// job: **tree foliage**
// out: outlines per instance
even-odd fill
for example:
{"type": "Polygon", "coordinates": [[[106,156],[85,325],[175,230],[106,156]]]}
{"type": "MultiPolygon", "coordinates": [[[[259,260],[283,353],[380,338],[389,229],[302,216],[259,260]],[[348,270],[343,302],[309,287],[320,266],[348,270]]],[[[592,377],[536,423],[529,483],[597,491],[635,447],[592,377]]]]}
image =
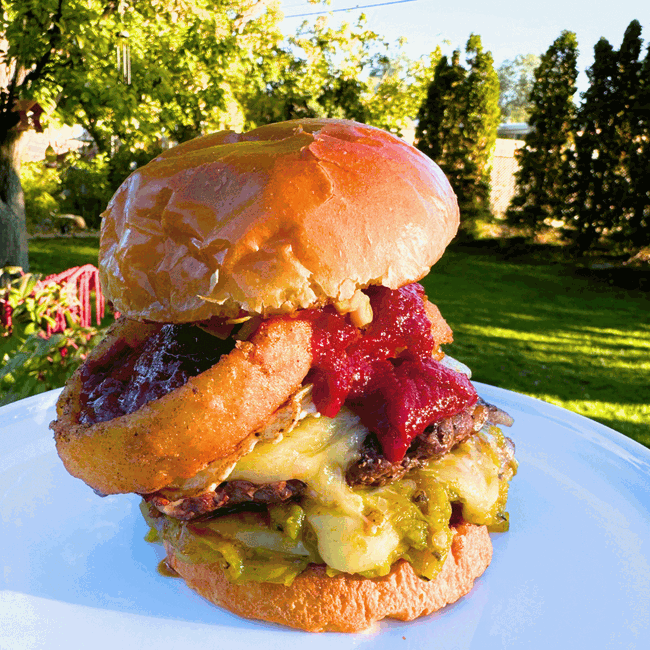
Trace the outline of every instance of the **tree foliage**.
{"type": "Polygon", "coordinates": [[[517,189],[506,215],[510,223],[528,228],[533,232],[542,229],[554,219],[570,219],[569,209],[575,197],[571,180],[573,176],[573,153],[576,111],[573,99],[576,89],[577,67],[577,40],[574,32],[564,31],[547,50],[535,72],[535,80],[530,96],[532,107],[529,120],[532,131],[525,136],[525,145],[518,151],[519,170],[516,175],[517,189]]]}
{"type": "Polygon", "coordinates": [[[587,249],[605,236],[612,243],[634,248],[650,244],[650,235],[647,230],[649,202],[647,185],[649,148],[647,76],[648,59],[645,63],[640,60],[642,45],[640,24],[633,20],[626,30],[621,46],[617,52],[604,37],[594,47],[594,62],[588,73],[590,84],[578,113],[578,133],[576,138],[577,164],[576,168],[577,192],[574,214],[578,243],[582,249],[587,249]]]}
{"type": "Polygon", "coordinates": [[[535,71],[539,66],[541,62],[539,55],[530,53],[525,55],[518,55],[512,60],[505,60],[497,70],[500,86],[499,107],[501,111],[501,121],[508,123],[516,123],[527,122],[533,107],[530,97],[535,79],[535,71]]]}
{"type": "Polygon", "coordinates": [[[517,190],[507,215],[512,224],[524,226],[534,233],[559,223],[564,235],[574,239],[581,250],[602,246],[632,251],[650,245],[650,145],[650,47],[642,61],[641,25],[634,19],[626,30],[620,49],[616,50],[604,37],[594,47],[594,63],[587,72],[590,84],[578,108],[572,103],[575,90],[577,44],[573,33],[564,32],[542,58],[531,95],[533,108],[529,122],[534,128],[519,155],[520,169],[517,175],[517,190]]]}
{"type": "Polygon", "coordinates": [[[381,127],[401,136],[416,114],[432,70],[440,55],[439,49],[417,60],[411,60],[403,52],[403,42],[393,46],[376,33],[366,28],[366,19],[363,13],[355,24],[345,23],[332,28],[329,16],[322,16],[312,23],[304,22],[298,33],[265,57],[262,63],[263,72],[257,80],[257,86],[248,85],[249,92],[241,96],[248,128],[271,122],[304,117],[330,117],[352,119],[381,127]]]}
{"type": "Polygon", "coordinates": [[[447,176],[458,198],[464,230],[470,231],[478,218],[489,215],[490,171],[490,159],[494,147],[500,112],[498,107],[499,85],[491,54],[483,50],[480,37],[471,34],[466,47],[466,68],[460,62],[460,51],[454,51],[451,61],[445,56],[440,58],[427,91],[427,95],[420,108],[416,133],[416,146],[440,165],[447,176]]]}
{"type": "Polygon", "coordinates": [[[25,250],[20,260],[14,256],[15,248],[26,248],[23,201],[19,178],[19,159],[16,146],[20,116],[15,109],[17,100],[35,100],[64,123],[82,125],[91,136],[98,151],[112,157],[116,150],[130,151],[135,159],[138,151],[154,150],[164,138],[180,141],[197,135],[204,130],[242,125],[243,118],[234,98],[259,71],[259,55],[280,41],[279,12],[268,0],[226,0],[218,4],[207,0],[156,0],[146,3],[129,0],[7,0],[0,5],[0,169],[6,182],[0,183],[0,212],[2,240],[0,263],[26,265],[25,250]]]}
{"type": "Polygon", "coordinates": [[[648,180],[650,176],[650,44],[640,69],[637,90],[631,99],[629,108],[631,129],[631,136],[627,144],[630,191],[629,217],[626,226],[627,241],[632,248],[650,247],[650,184],[648,180]]]}
{"type": "MultiPolygon", "coordinates": [[[[392,46],[366,27],[363,16],[355,26],[330,27],[327,16],[305,25],[296,36],[286,41],[279,29],[281,15],[274,0],[224,0],[216,4],[210,0],[154,0],[146,4],[135,0],[8,0],[0,5],[2,43],[0,52],[0,169],[13,183],[0,184],[0,215],[3,219],[3,242],[13,237],[6,249],[26,248],[24,211],[14,144],[16,117],[13,107],[16,99],[34,98],[59,122],[84,126],[94,148],[108,163],[95,184],[115,188],[135,166],[152,157],[165,143],[185,141],[204,132],[228,128],[239,130],[278,120],[319,115],[357,119],[402,134],[415,115],[432,67],[440,53],[413,62],[404,55],[401,45],[392,46]]],[[[0,262],[26,266],[26,261],[0,256],[0,262]]],[[[91,226],[98,219],[81,210],[91,226]]],[[[71,175],[87,174],[85,169],[69,169],[71,175]]]]}
{"type": "Polygon", "coordinates": [[[112,152],[117,142],[126,148],[150,146],[164,138],[182,142],[203,132],[241,124],[242,117],[232,99],[259,71],[259,53],[276,45],[282,37],[278,26],[280,15],[267,1],[238,0],[216,3],[208,1],[164,0],[148,3],[123,0],[107,10],[104,2],[85,3],[95,8],[94,15],[86,17],[76,41],[79,51],[72,64],[56,71],[57,92],[64,94],[56,103],[57,112],[67,123],[80,124],[90,133],[100,152],[112,152]]]}
{"type": "Polygon", "coordinates": [[[624,189],[621,184],[620,145],[616,116],[609,113],[616,101],[617,83],[617,53],[606,39],[601,38],[594,48],[595,60],[588,73],[590,85],[583,98],[578,117],[580,128],[576,140],[577,166],[576,170],[577,188],[577,199],[574,220],[579,232],[578,239],[581,248],[587,248],[603,233],[603,229],[619,220],[620,212],[624,207],[624,198],[620,194],[624,189]]]}

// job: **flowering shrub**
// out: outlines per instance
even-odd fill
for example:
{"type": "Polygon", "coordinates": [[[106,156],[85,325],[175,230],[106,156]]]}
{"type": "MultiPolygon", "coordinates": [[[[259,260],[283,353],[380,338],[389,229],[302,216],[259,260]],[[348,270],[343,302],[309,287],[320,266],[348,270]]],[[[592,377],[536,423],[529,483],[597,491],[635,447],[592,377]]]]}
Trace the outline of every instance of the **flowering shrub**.
{"type": "Polygon", "coordinates": [[[101,321],[104,315],[104,301],[98,279],[98,271],[93,265],[84,265],[42,279],[35,275],[23,273],[21,269],[5,269],[16,277],[0,290],[0,357],[3,363],[0,372],[0,404],[5,404],[15,400],[62,386],[102,337],[101,321]],[[94,293],[95,326],[93,326],[93,306],[90,299],[94,293]]]}

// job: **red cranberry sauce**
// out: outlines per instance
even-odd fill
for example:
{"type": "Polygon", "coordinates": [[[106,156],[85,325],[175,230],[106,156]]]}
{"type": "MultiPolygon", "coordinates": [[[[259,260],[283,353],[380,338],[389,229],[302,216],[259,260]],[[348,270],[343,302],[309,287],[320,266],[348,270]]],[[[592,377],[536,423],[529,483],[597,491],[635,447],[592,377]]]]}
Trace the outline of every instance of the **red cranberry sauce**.
{"type": "Polygon", "coordinates": [[[435,344],[431,332],[431,324],[424,310],[424,290],[420,284],[411,284],[394,291],[381,286],[366,289],[373,311],[373,322],[362,332],[331,309],[305,311],[300,317],[310,321],[313,325],[312,344],[313,366],[308,378],[313,384],[313,400],[320,413],[333,418],[345,402],[360,417],[364,425],[376,434],[387,459],[392,462],[401,461],[412,440],[434,422],[456,414],[477,401],[476,391],[467,377],[444,366],[431,358],[435,344]]]}

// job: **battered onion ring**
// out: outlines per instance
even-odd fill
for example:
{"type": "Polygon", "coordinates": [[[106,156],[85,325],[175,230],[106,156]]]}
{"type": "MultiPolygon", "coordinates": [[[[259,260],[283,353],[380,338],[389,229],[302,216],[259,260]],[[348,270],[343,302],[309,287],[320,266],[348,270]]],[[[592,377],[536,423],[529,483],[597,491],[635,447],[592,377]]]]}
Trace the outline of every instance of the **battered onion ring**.
{"type": "MultiPolygon", "coordinates": [[[[148,403],[136,412],[94,424],[80,424],[82,375],[79,369],[65,387],[57,405],[57,420],[50,425],[54,431],[57,450],[68,471],[102,494],[135,493],[145,494],[155,492],[177,480],[192,477],[216,459],[236,455],[239,445],[253,432],[263,427],[276,410],[299,388],[311,365],[311,326],[303,320],[275,319],[263,323],[250,341],[238,342],[237,347],[212,367],[166,395],[148,403]]],[[[86,363],[103,364],[126,344],[133,348],[161,327],[122,319],[113,326],[104,341],[89,357],[86,363]]]]}

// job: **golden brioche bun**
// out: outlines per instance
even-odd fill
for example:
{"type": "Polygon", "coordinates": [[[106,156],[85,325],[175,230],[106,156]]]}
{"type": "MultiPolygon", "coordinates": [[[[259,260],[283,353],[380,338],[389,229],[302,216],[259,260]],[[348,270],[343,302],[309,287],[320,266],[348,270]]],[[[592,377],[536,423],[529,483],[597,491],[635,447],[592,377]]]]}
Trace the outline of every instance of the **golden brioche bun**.
{"type": "Polygon", "coordinates": [[[400,559],[385,577],[370,579],[355,575],[341,574],[331,578],[326,574],[324,566],[311,566],[296,578],[290,586],[264,582],[231,583],[227,580],[220,564],[188,564],[178,559],[170,545],[165,544],[168,565],[178,573],[192,589],[211,602],[242,617],[263,620],[313,632],[333,631],[338,632],[361,632],[386,617],[406,621],[429,614],[457,600],[470,591],[476,578],[483,574],[492,559],[492,546],[487,527],[463,523],[452,528],[454,534],[451,549],[439,574],[434,580],[426,581],[417,576],[408,562],[400,559]]]}
{"type": "MultiPolygon", "coordinates": [[[[311,326],[302,320],[280,319],[264,324],[249,341],[239,343],[236,348],[208,370],[188,380],[186,384],[147,404],[135,412],[103,422],[84,424],[79,422],[82,400],[83,374],[80,368],[67,383],[57,403],[57,420],[51,423],[58,453],[70,474],[83,480],[94,489],[104,494],[136,492],[142,494],[155,492],[176,480],[190,478],[216,459],[235,461],[253,447],[255,433],[300,386],[311,365],[311,326]]],[[[112,358],[116,347],[135,346],[159,327],[121,318],[109,331],[105,339],[90,355],[86,363],[101,365],[112,358]]]]}
{"type": "Polygon", "coordinates": [[[242,312],[268,315],[352,299],[357,290],[378,283],[393,289],[422,278],[439,258],[457,230],[459,219],[457,201],[445,176],[429,158],[400,139],[380,129],[345,120],[305,119],[268,125],[243,134],[227,131],[201,137],[166,151],[130,176],[116,193],[103,216],[100,253],[101,283],[114,308],[128,317],[159,322],[192,322],[216,316],[235,316],[242,312]]]}

